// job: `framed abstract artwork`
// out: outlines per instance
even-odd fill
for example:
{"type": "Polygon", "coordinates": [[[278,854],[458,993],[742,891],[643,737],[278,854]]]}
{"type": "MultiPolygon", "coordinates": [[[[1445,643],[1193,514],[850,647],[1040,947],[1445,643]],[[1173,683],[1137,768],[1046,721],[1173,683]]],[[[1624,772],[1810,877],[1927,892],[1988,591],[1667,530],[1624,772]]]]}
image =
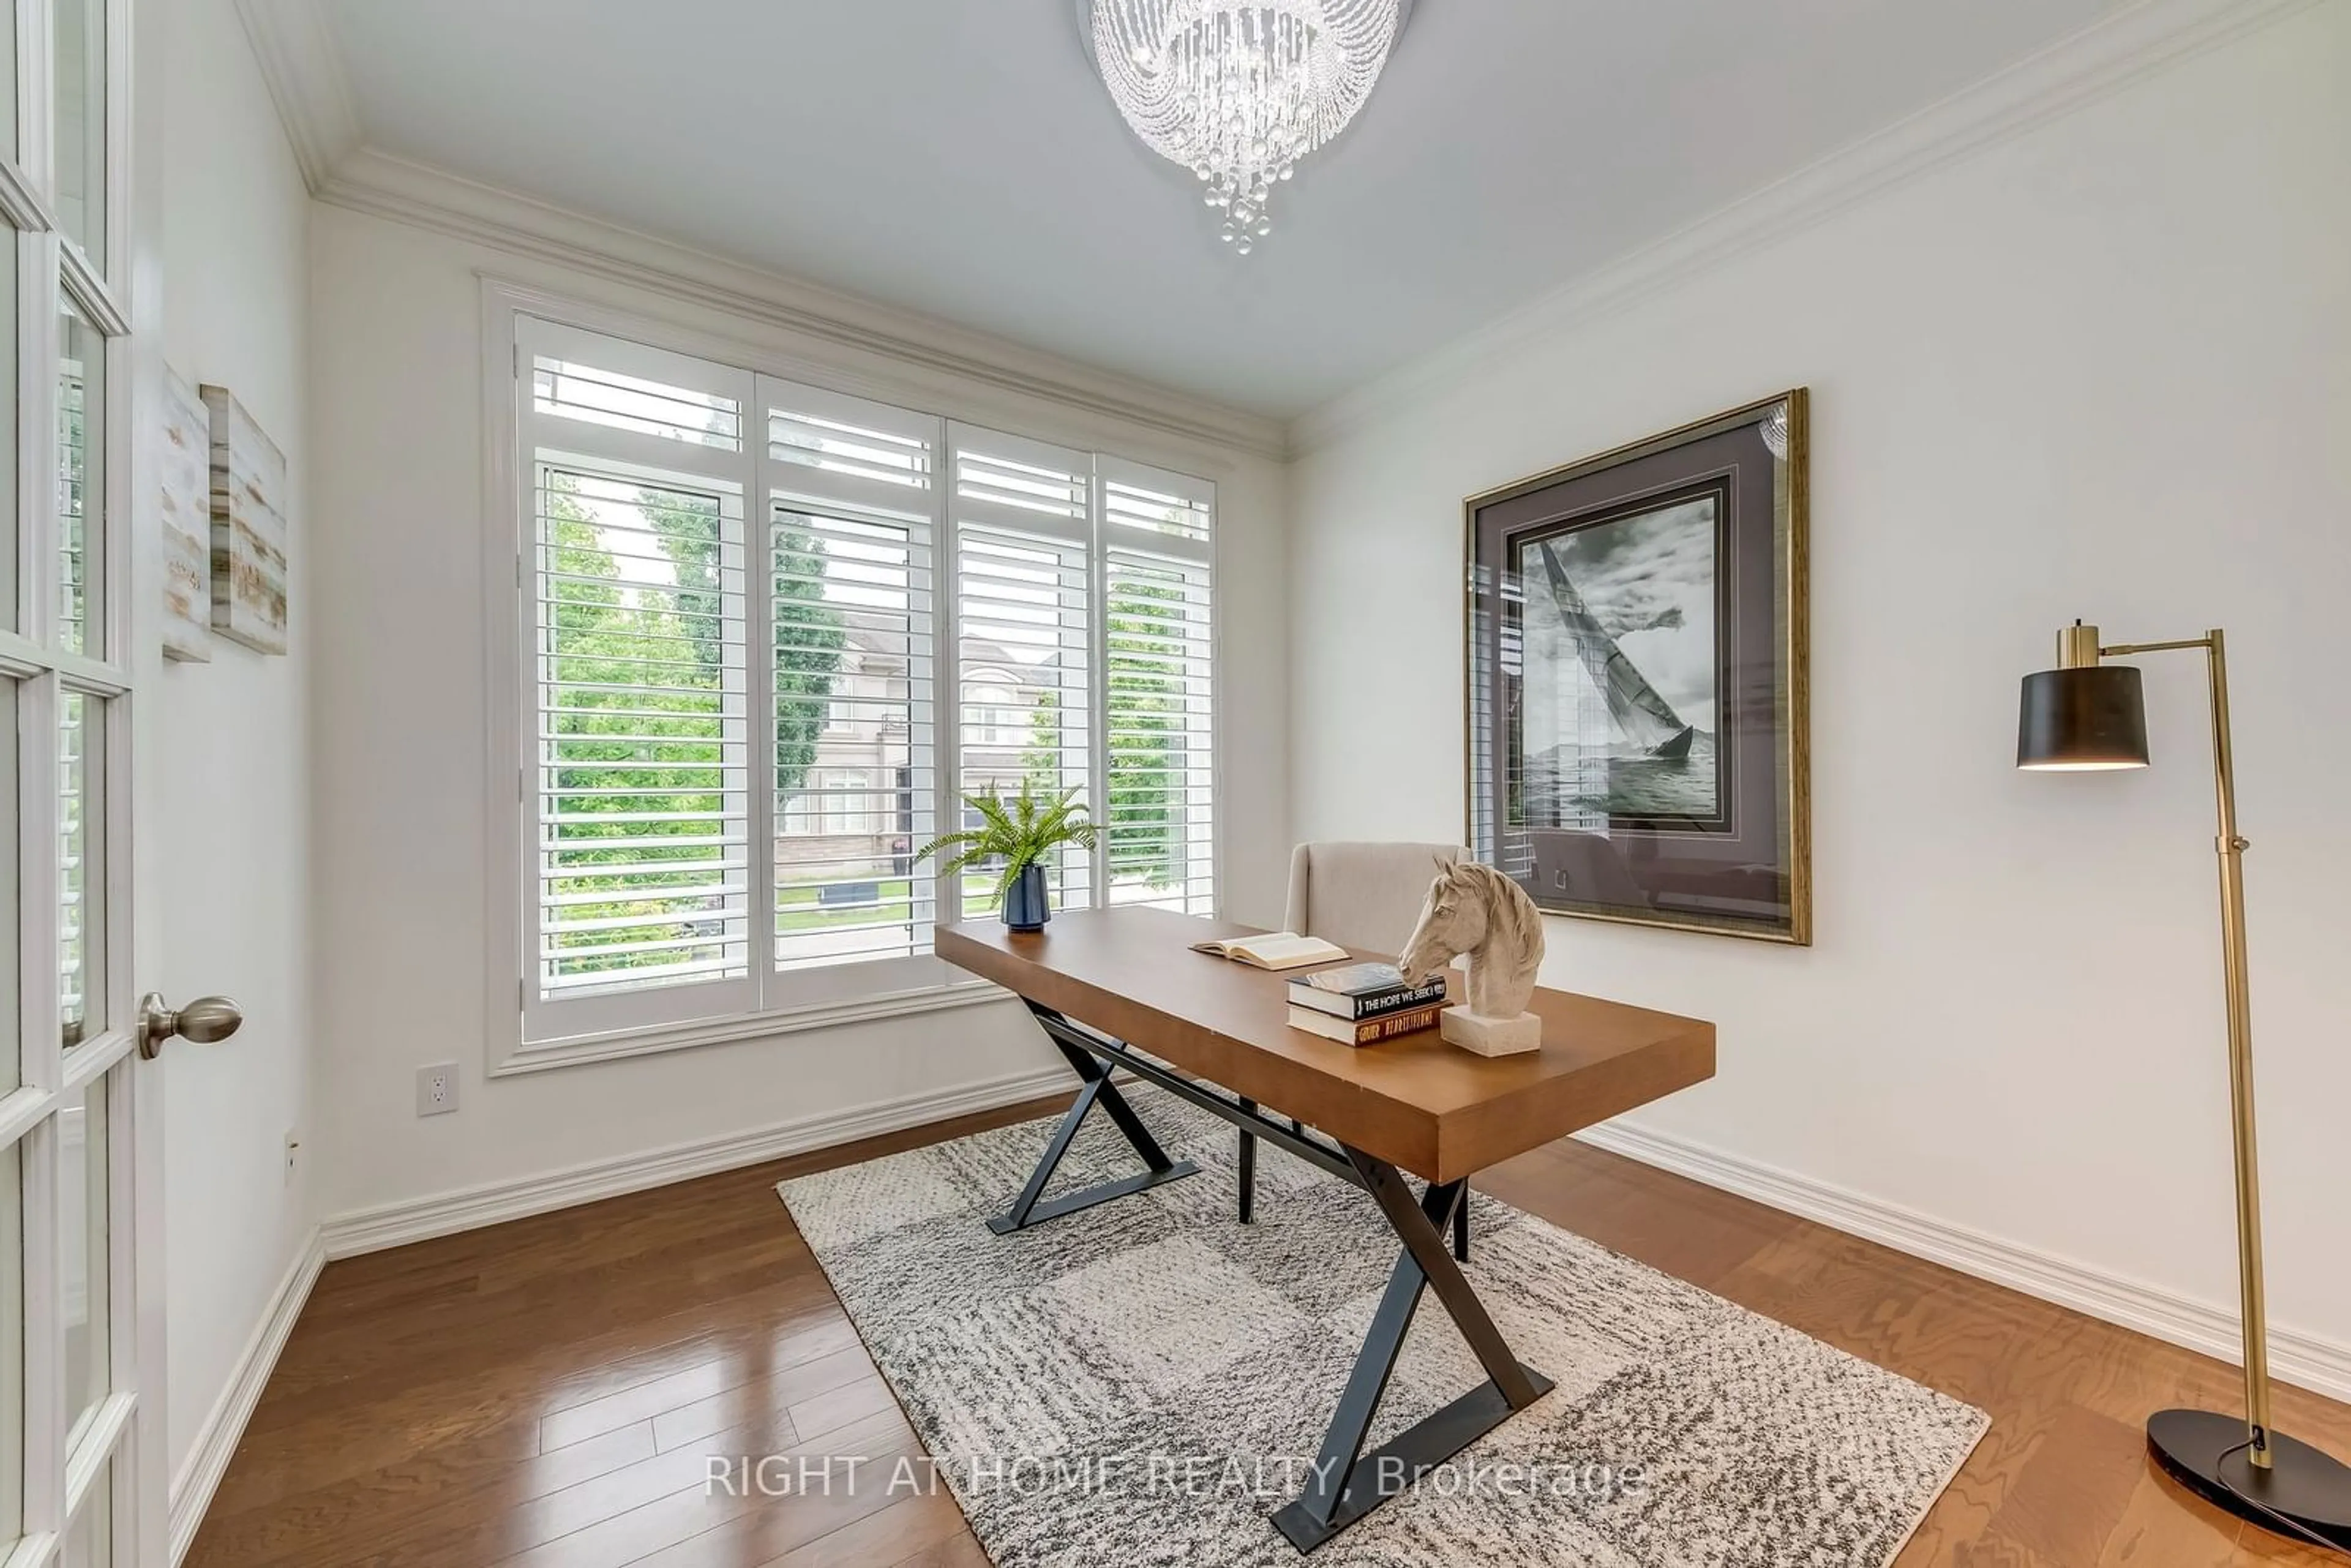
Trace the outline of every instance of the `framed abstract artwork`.
{"type": "Polygon", "coordinates": [[[188,662],[211,661],[211,551],[209,416],[204,403],[195,389],[165,368],[158,459],[163,584],[162,651],[167,658],[188,662]]]}
{"type": "Polygon", "coordinates": [[[288,649],[287,527],[285,514],[287,471],[285,457],[236,398],[225,388],[205,384],[201,394],[210,416],[210,476],[212,626],[220,634],[265,654],[284,654],[288,649]]]}
{"type": "Polygon", "coordinates": [[[1802,945],[1811,942],[1807,628],[1807,392],[1801,389],[1468,498],[1467,504],[1468,843],[1550,913],[1802,945]]]}

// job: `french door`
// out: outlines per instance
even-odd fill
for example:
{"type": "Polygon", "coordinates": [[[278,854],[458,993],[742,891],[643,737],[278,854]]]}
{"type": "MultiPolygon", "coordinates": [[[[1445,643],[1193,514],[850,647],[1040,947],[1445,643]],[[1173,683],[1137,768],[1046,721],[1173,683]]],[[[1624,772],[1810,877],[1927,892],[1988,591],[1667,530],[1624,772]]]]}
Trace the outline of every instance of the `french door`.
{"type": "Polygon", "coordinates": [[[131,596],[131,366],[127,288],[128,0],[2,0],[0,137],[0,922],[10,939],[0,947],[0,1561],[8,1568],[103,1568],[159,1562],[156,1498],[162,1488],[141,1402],[140,1258],[154,1251],[133,1221],[135,1193],[153,1182],[141,1115],[131,956],[131,761],[135,667],[149,653],[156,624],[131,596]]]}

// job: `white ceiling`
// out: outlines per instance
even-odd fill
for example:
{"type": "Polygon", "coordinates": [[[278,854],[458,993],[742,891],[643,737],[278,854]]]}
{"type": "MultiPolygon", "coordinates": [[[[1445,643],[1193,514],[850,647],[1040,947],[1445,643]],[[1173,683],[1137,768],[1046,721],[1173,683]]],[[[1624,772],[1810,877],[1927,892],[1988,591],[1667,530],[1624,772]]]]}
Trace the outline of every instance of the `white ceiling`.
{"type": "Polygon", "coordinates": [[[329,11],[367,142],[389,152],[690,244],[1263,414],[1293,416],[1965,87],[2095,19],[2117,0],[1421,0],[1383,82],[1353,128],[1282,189],[1273,237],[1246,260],[1219,244],[1192,178],[1129,135],[1081,53],[1070,0],[335,0],[329,11]]]}

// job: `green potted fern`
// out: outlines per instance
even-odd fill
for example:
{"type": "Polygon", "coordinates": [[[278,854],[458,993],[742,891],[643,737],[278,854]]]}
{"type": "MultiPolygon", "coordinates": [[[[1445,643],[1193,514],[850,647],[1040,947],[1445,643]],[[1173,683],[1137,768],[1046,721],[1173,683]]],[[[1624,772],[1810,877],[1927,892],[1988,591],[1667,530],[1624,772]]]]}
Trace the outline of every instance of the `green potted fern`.
{"type": "Polygon", "coordinates": [[[1015,931],[1040,931],[1050,917],[1044,857],[1063,843],[1092,850],[1097,842],[1100,830],[1074,800],[1077,786],[1049,800],[1035,795],[1030,782],[1024,779],[1019,794],[1008,801],[997,793],[964,796],[964,803],[982,820],[978,827],[939,836],[918,851],[915,860],[943,855],[936,870],[943,878],[991,862],[999,862],[989,905],[1001,904],[1005,925],[1015,931]]]}

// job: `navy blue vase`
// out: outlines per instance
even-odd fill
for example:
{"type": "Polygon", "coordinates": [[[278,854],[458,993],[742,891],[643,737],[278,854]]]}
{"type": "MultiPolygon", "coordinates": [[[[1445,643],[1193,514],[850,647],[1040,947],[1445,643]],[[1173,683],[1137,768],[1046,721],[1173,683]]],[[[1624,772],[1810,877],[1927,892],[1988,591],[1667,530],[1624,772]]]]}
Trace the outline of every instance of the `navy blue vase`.
{"type": "Polygon", "coordinates": [[[1020,869],[1007,891],[1003,911],[1004,923],[1011,930],[1028,932],[1041,930],[1050,916],[1050,911],[1045,866],[1033,862],[1020,869]]]}

